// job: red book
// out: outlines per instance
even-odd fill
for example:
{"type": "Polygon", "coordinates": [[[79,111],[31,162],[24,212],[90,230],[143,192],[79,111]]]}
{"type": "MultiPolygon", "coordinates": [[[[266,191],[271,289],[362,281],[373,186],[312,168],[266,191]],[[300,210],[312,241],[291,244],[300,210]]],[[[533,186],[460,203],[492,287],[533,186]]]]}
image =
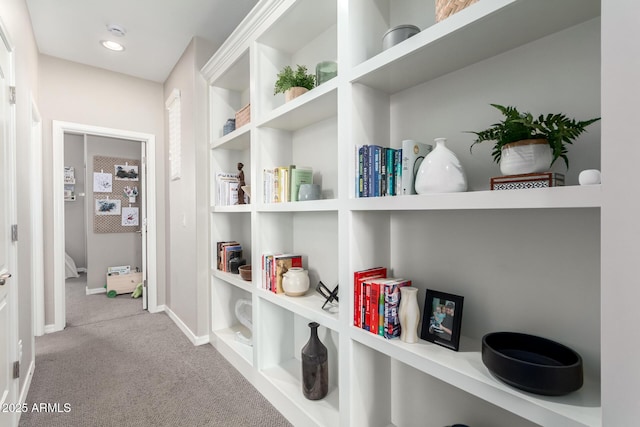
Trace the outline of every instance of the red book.
{"type": "Polygon", "coordinates": [[[354,326],[361,328],[364,328],[363,310],[364,304],[364,299],[363,284],[367,279],[380,278],[386,277],[387,273],[387,269],[384,267],[377,267],[354,272],[354,283],[353,287],[354,291],[354,326]]]}
{"type": "Polygon", "coordinates": [[[369,331],[376,335],[378,334],[379,312],[379,306],[380,284],[376,281],[372,281],[368,283],[371,289],[370,293],[369,306],[368,308],[369,316],[368,322],[369,326],[369,331]]]}

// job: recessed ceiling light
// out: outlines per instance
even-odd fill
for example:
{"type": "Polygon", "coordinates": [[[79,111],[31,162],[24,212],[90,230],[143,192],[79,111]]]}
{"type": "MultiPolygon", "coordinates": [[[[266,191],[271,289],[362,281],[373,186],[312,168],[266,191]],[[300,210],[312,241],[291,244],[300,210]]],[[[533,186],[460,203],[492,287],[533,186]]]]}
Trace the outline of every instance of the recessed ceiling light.
{"type": "Polygon", "coordinates": [[[107,30],[112,34],[118,37],[122,37],[126,35],[126,30],[122,27],[118,25],[113,24],[107,26],[107,30]]]}
{"type": "Polygon", "coordinates": [[[119,43],[113,41],[105,40],[101,40],[100,43],[102,46],[110,50],[115,51],[123,51],[125,50],[124,46],[119,43]]]}

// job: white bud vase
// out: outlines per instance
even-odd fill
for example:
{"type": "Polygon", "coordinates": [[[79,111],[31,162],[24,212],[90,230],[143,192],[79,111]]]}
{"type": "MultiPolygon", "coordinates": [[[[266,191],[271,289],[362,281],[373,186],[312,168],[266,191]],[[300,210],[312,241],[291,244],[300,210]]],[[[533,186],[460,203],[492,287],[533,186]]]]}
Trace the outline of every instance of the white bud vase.
{"type": "Polygon", "coordinates": [[[400,333],[400,339],[405,342],[410,343],[418,343],[418,336],[417,331],[419,322],[420,314],[417,298],[418,289],[411,287],[400,287],[400,303],[398,312],[401,330],[400,333]]]}
{"type": "Polygon", "coordinates": [[[435,149],[428,154],[421,164],[416,177],[415,184],[415,189],[418,194],[452,192],[463,192],[467,190],[467,181],[465,173],[460,162],[454,153],[446,147],[446,138],[435,138],[436,145],[435,149]]]}

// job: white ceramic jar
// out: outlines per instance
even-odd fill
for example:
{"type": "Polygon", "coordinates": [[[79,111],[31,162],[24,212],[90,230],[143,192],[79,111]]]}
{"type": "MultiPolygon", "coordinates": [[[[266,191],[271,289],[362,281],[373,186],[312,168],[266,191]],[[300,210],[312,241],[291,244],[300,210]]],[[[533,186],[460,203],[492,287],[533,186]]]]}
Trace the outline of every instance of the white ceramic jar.
{"type": "Polygon", "coordinates": [[[309,290],[309,282],[308,271],[300,267],[291,267],[285,274],[284,272],[282,283],[283,289],[286,295],[291,296],[302,296],[309,290]]]}
{"type": "Polygon", "coordinates": [[[459,160],[453,152],[446,147],[446,138],[435,138],[436,147],[426,156],[421,164],[415,179],[415,189],[418,194],[453,192],[462,192],[467,191],[467,182],[466,175],[459,160]]]}

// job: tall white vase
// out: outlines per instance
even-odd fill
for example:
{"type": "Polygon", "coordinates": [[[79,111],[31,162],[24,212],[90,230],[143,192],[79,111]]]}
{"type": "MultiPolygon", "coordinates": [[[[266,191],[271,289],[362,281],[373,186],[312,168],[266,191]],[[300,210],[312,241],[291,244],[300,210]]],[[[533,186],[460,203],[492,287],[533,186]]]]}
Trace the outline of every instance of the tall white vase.
{"type": "Polygon", "coordinates": [[[421,164],[416,177],[415,184],[415,189],[418,194],[453,192],[463,192],[467,190],[467,182],[466,175],[459,160],[453,152],[446,147],[446,138],[435,138],[436,148],[428,154],[421,164]]]}
{"type": "Polygon", "coordinates": [[[400,340],[409,343],[418,343],[418,336],[417,332],[420,315],[419,304],[418,306],[417,295],[418,289],[411,287],[400,287],[401,296],[398,314],[401,328],[400,340]]]}

